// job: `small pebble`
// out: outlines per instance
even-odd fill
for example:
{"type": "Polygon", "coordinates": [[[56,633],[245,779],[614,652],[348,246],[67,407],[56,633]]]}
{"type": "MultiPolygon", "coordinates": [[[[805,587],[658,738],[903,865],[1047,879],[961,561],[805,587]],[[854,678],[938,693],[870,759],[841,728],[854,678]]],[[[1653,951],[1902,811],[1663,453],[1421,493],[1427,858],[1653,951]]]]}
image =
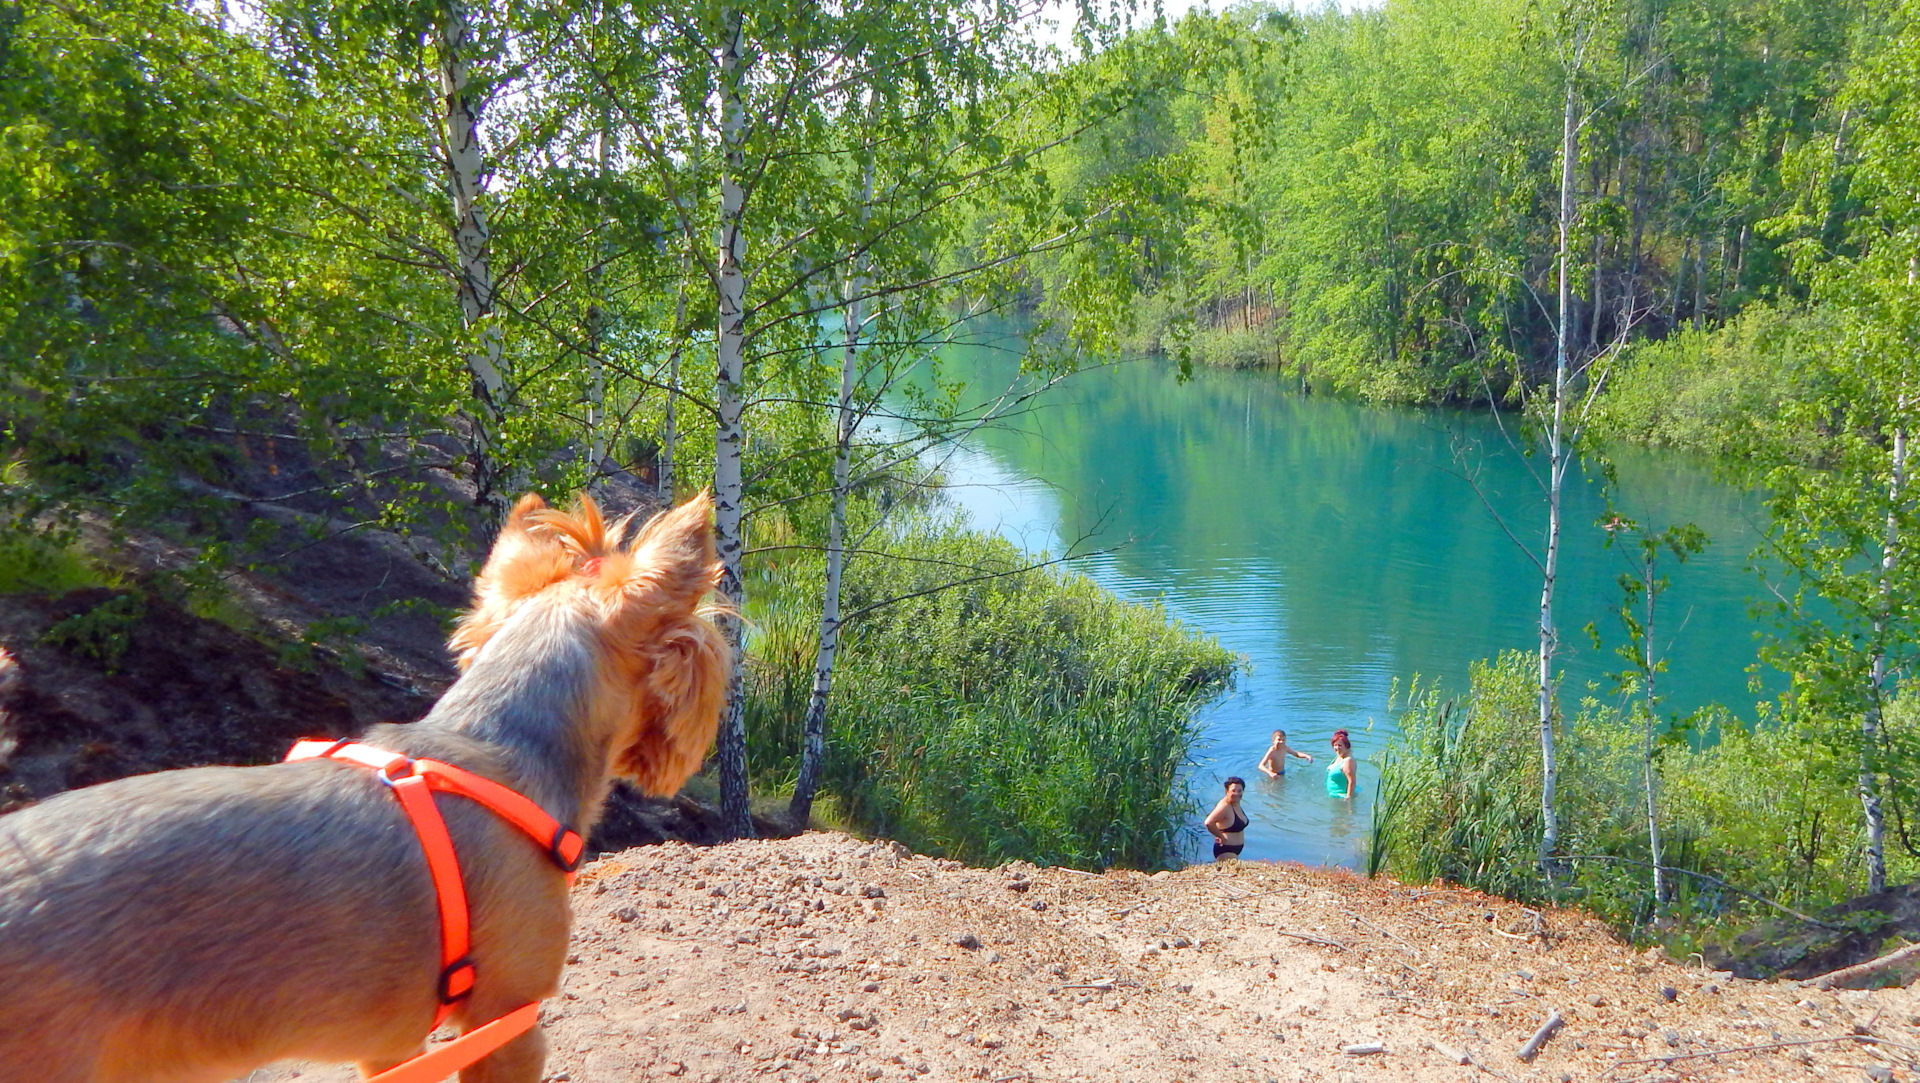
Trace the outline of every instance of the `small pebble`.
{"type": "Polygon", "coordinates": [[[1599,1007],[1604,1006],[1605,1002],[1604,998],[1598,994],[1590,994],[1586,999],[1589,1004],[1594,1007],[1599,1007]]]}
{"type": "Polygon", "coordinates": [[[979,950],[983,945],[977,935],[971,932],[964,932],[955,936],[953,943],[962,948],[968,950],[979,950]]]}
{"type": "Polygon", "coordinates": [[[1659,989],[1659,995],[1665,1000],[1669,1002],[1673,1002],[1677,1000],[1678,992],[1674,987],[1668,986],[1664,986],[1659,989]]]}

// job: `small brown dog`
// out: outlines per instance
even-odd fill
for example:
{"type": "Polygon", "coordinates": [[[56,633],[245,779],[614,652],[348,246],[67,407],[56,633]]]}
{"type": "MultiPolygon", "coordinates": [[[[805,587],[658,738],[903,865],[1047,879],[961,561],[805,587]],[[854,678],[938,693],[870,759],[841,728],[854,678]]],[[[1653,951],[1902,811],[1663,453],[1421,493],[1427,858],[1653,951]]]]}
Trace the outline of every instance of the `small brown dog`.
{"type": "MultiPolygon", "coordinates": [[[[373,772],[324,759],[278,765],[175,770],[72,791],[0,819],[0,1083],[220,1081],[282,1057],[357,1062],[368,1075],[417,1055],[437,1007],[440,945],[435,891],[409,818],[373,772]]],[[[528,495],[515,507],[476,584],[476,603],[451,640],[465,673],[421,722],[373,727],[363,740],[385,749],[445,761],[514,788],[584,835],[616,775],[658,795],[674,792],[699,765],[715,733],[730,656],[703,603],[718,575],[705,495],[651,521],[628,546],[620,545],[625,520],[609,528],[589,499],[567,515],[528,495]]],[[[541,848],[483,807],[444,794],[436,799],[459,854],[470,909],[475,988],[452,1017],[463,1032],[556,992],[567,952],[570,917],[565,879],[541,848]]],[[[537,1027],[461,1073],[465,1083],[538,1083],[546,1047],[537,1027]]]]}

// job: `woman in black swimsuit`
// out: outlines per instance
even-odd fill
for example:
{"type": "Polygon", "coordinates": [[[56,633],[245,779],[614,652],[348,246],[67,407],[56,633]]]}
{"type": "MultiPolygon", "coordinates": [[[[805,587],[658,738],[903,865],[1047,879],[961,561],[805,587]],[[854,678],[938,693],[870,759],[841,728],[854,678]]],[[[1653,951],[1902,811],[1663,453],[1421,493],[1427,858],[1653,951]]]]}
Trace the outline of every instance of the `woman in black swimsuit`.
{"type": "Polygon", "coordinates": [[[1241,809],[1240,803],[1245,789],[1245,781],[1237,776],[1229,776],[1225,781],[1225,794],[1202,824],[1214,836],[1213,854],[1217,861],[1227,856],[1238,857],[1245,847],[1244,831],[1250,822],[1241,809]]]}

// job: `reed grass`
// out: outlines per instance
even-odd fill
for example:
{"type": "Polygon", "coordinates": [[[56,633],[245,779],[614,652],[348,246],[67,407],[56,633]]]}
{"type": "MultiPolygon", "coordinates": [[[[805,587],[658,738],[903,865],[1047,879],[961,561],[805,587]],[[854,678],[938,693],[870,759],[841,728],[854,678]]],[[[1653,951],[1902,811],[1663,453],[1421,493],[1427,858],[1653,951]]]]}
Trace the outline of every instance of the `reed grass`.
{"type": "MultiPolygon", "coordinates": [[[[1416,882],[1443,880],[1519,900],[1582,905],[1629,935],[1691,950],[1703,939],[1767,911],[1751,897],[1691,876],[1673,874],[1666,898],[1652,895],[1641,766],[1643,722],[1635,707],[1586,698],[1562,730],[1559,805],[1564,861],[1548,876],[1538,862],[1540,775],[1531,654],[1510,652],[1472,666],[1468,694],[1454,699],[1417,684],[1396,700],[1402,734],[1389,749],[1378,790],[1366,869],[1416,882]]],[[[1703,874],[1784,903],[1814,908],[1850,897],[1865,888],[1848,763],[1840,743],[1820,740],[1817,723],[1742,723],[1717,710],[1671,731],[1656,752],[1664,865],[1703,874]],[[1683,738],[1688,733],[1714,736],[1699,747],[1683,738]]],[[[1902,696],[1886,712],[1896,731],[1920,733],[1920,696],[1902,696]]],[[[1893,878],[1920,873],[1920,857],[1890,852],[1893,878]]]]}
{"type": "MultiPolygon", "coordinates": [[[[867,558],[849,568],[846,610],[933,590],[874,610],[848,627],[831,705],[824,786],[853,824],[927,852],[982,864],[1018,859],[1080,867],[1159,867],[1172,860],[1180,826],[1194,811],[1179,777],[1199,737],[1193,713],[1231,683],[1236,657],[1173,621],[1158,606],[1124,603],[1081,576],[1050,569],[1018,571],[1031,560],[1000,539],[971,533],[950,521],[922,518],[888,542],[893,558],[867,558]],[[944,589],[932,588],[984,573],[1005,573],[944,589]]],[[[763,787],[792,779],[812,665],[812,631],[804,602],[771,604],[758,613],[750,681],[750,761],[763,787]]]]}

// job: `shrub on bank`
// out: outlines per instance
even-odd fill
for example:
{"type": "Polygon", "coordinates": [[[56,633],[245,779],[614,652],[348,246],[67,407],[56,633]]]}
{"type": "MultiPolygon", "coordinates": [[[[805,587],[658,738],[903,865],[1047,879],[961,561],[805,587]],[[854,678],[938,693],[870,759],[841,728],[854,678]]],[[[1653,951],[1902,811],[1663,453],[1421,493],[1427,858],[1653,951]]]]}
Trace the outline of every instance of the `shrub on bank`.
{"type": "MultiPolygon", "coordinates": [[[[1369,867],[1414,882],[1445,880],[1523,901],[1581,904],[1628,934],[1657,934],[1688,947],[1726,921],[1773,913],[1755,895],[1803,908],[1829,905],[1866,889],[1852,779],[1856,769],[1815,720],[1741,722],[1722,711],[1694,719],[1687,731],[1664,733],[1656,744],[1655,765],[1664,866],[1671,869],[1665,898],[1653,898],[1642,764],[1644,730],[1637,708],[1587,699],[1559,735],[1558,813],[1562,870],[1551,879],[1538,868],[1541,770],[1534,688],[1537,658],[1514,650],[1473,666],[1467,695],[1449,699],[1428,688],[1407,696],[1378,792],[1369,867]]],[[[1890,880],[1920,874],[1920,862],[1889,845],[1890,880]]],[[[1920,705],[1909,695],[1889,710],[1890,729],[1902,733],[1920,705]]]]}
{"type": "Polygon", "coordinates": [[[1818,381],[1808,364],[1809,344],[1831,331],[1830,320],[1817,312],[1797,312],[1757,305],[1724,325],[1706,330],[1682,329],[1662,341],[1635,344],[1614,368],[1599,399],[1594,433],[1602,438],[1721,456],[1740,454],[1766,443],[1786,450],[1788,457],[1810,462],[1818,458],[1819,435],[1780,430],[1781,403],[1815,394],[1818,381]]]}
{"type": "MultiPolygon", "coordinates": [[[[925,519],[889,543],[890,556],[863,557],[852,566],[845,595],[845,613],[865,613],[848,626],[831,702],[824,788],[858,827],[897,839],[918,850],[988,865],[1018,858],[1052,865],[1156,867],[1170,859],[1179,828],[1193,813],[1179,775],[1198,737],[1193,713],[1229,684],[1237,661],[1228,651],[1169,620],[1162,608],[1123,602],[1084,577],[1052,568],[1023,570],[1032,560],[1004,540],[925,519]]],[[[763,625],[754,650],[752,739],[755,771],[769,783],[793,773],[813,656],[802,604],[763,625]]]]}

